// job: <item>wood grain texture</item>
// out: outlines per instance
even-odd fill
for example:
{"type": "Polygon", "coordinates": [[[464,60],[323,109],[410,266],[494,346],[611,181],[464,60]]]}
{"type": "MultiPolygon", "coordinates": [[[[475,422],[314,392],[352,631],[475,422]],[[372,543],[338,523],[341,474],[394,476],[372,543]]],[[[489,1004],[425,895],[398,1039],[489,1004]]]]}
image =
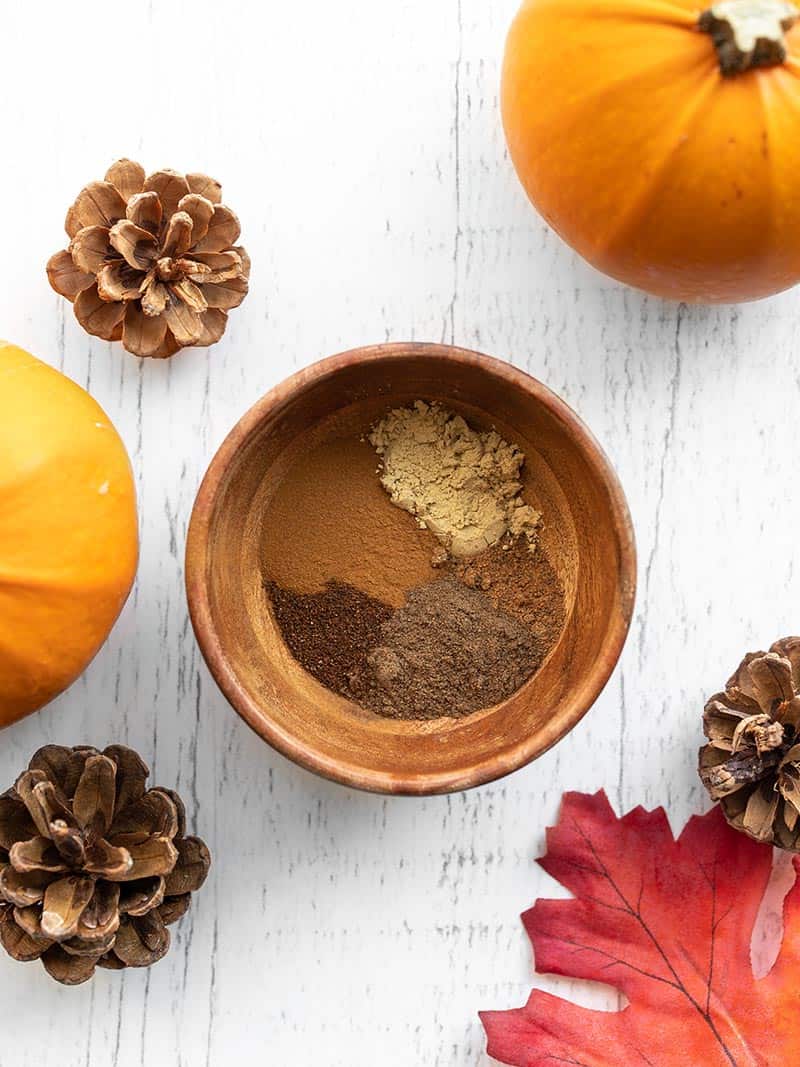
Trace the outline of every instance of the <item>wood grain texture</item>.
{"type": "Polygon", "coordinates": [[[340,783],[373,792],[413,796],[452,793],[497,780],[536,759],[571,730],[593,704],[616,665],[630,626],[635,595],[636,559],[630,515],[614,470],[575,413],[539,382],[505,362],[449,345],[402,344],[367,346],[323,360],[287,379],[255,404],[237,424],[214,457],[197,495],[187,535],[186,584],[190,615],[201,650],[213,676],[237,712],[259,735],[301,766],[340,783]],[[529,682],[491,710],[464,718],[412,723],[365,713],[312,678],[290,656],[264,594],[263,535],[271,521],[270,498],[289,467],[329,437],[361,439],[386,411],[422,397],[484,421],[528,457],[520,479],[536,509],[548,518],[542,537],[562,535],[557,565],[565,596],[566,624],[554,648],[529,682]]]}
{"type": "Polygon", "coordinates": [[[0,960],[0,989],[7,1018],[0,1067],[223,1067],[232,1060],[303,1067],[486,1067],[477,1009],[520,1005],[531,986],[530,957],[517,914],[538,895],[558,892],[532,863],[564,789],[606,787],[617,807],[664,803],[676,827],[706,803],[694,769],[703,700],[723,682],[745,651],[796,630],[800,574],[794,567],[799,504],[793,486],[800,379],[796,343],[797,293],[747,307],[704,309],[665,304],[619,287],[578,262],[527,206],[504,152],[497,107],[498,61],[516,0],[339,0],[297,4],[156,0],[129,8],[86,0],[79,6],[33,0],[10,7],[4,18],[4,265],[0,304],[0,333],[68,371],[101,401],[130,447],[140,493],[143,556],[136,591],[106,647],[81,682],[50,708],[2,734],[0,785],[8,782],[44,742],[128,743],[143,752],[157,781],[185,794],[191,824],[215,852],[215,865],[168,958],[147,973],[101,974],[89,987],[59,989],[37,968],[0,960]],[[232,713],[202,665],[188,619],[181,575],[186,524],[203,471],[228,430],[252,402],[292,371],[332,352],[381,340],[453,341],[509,359],[559,392],[589,424],[616,464],[631,505],[640,553],[640,599],[620,668],[595,708],[567,739],[536,763],[503,782],[467,794],[421,800],[375,798],[320,781],[274,754],[232,713]],[[219,346],[162,363],[140,363],[119,348],[88,339],[47,284],[43,265],[63,241],[62,220],[70,197],[123,153],[158,166],[205,170],[221,179],[253,258],[252,290],[219,346]],[[111,77],[110,68],[136,40],[135,73],[111,77]]]}

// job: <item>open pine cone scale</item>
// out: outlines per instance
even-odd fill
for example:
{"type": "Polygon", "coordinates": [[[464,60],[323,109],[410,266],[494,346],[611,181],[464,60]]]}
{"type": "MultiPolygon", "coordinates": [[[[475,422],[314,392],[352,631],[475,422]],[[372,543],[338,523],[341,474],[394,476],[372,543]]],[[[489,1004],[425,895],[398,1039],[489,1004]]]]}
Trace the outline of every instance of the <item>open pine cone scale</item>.
{"type": "Polygon", "coordinates": [[[800,853],[800,638],[792,637],[776,642],[769,651],[749,654],[726,685],[726,689],[709,700],[704,711],[704,730],[709,743],[700,752],[700,775],[712,798],[719,801],[729,823],[757,840],[800,853]]]}
{"type": "Polygon", "coordinates": [[[191,893],[202,886],[210,865],[209,851],[200,839],[185,836],[185,813],[179,797],[174,792],[156,787],[146,791],[147,767],[133,750],[113,745],[101,753],[94,749],[48,746],[38,751],[13,788],[0,797],[0,943],[15,960],[41,960],[52,977],[66,984],[77,984],[91,977],[96,965],[114,968],[149,965],[164,956],[171,942],[166,926],[180,918],[189,906],[191,893]]]}
{"type": "Polygon", "coordinates": [[[121,340],[125,348],[137,356],[167,358],[183,347],[212,345],[221,338],[227,325],[227,312],[240,304],[248,291],[250,261],[244,249],[236,244],[241,232],[237,216],[221,202],[221,185],[205,175],[162,170],[147,177],[139,163],[121,159],[110,168],[104,180],[87,184],[68,211],[64,227],[71,241],[67,250],[56,253],[48,262],[48,277],[54,289],[73,303],[76,317],[86,332],[110,341],[121,340]]]}

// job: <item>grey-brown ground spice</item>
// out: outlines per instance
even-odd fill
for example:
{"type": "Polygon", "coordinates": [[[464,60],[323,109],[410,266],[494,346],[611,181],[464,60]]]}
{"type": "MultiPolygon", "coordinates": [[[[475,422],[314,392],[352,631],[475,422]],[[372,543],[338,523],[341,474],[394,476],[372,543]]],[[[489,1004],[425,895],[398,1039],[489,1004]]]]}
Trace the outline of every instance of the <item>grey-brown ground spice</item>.
{"type": "Polygon", "coordinates": [[[497,608],[486,594],[448,576],[410,591],[404,605],[382,624],[380,641],[366,657],[366,663],[355,668],[349,678],[351,694],[363,706],[383,715],[407,719],[429,719],[444,716],[462,716],[493,706],[515,693],[535,671],[543,657],[543,650],[527,625],[497,608]]]}
{"type": "Polygon", "coordinates": [[[447,715],[462,716],[491,706],[513,694],[535,672],[558,640],[565,621],[564,591],[558,576],[542,550],[532,554],[524,539],[493,547],[472,560],[439,561],[441,578],[413,589],[398,611],[345,582],[329,581],[321,592],[307,593],[284,588],[274,581],[264,581],[277,622],[294,658],[324,686],[384,716],[408,719],[429,719],[447,715]]]}
{"type": "Polygon", "coordinates": [[[345,583],[329,581],[323,591],[312,593],[300,593],[285,589],[270,580],[263,583],[271,601],[276,620],[291,654],[308,672],[325,686],[342,695],[349,695],[349,678],[352,673],[364,667],[369,653],[379,642],[381,625],[391,617],[393,608],[345,583]]]}

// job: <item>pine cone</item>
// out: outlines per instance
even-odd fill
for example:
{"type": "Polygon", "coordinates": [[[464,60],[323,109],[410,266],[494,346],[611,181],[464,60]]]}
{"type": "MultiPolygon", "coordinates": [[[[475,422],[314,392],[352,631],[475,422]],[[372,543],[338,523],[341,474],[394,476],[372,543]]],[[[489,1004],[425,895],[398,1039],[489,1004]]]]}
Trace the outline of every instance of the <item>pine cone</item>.
{"type": "Polygon", "coordinates": [[[747,655],[723,692],[711,698],[704,708],[704,731],[710,743],[700,750],[700,776],[712,798],[720,803],[728,823],[754,839],[800,853],[800,686],[800,637],[789,637],[775,643],[770,650],[747,655]]]}
{"type": "Polygon", "coordinates": [[[250,261],[243,247],[234,245],[241,231],[236,215],[221,203],[221,185],[205,175],[162,170],[147,177],[140,164],[124,159],[112,165],[103,181],[90,183],[80,193],[66,216],[65,229],[71,240],[67,250],[56,253],[46,265],[50,285],[73,303],[76,317],[86,331],[107,341],[120,340],[127,350],[137,356],[165,358],[188,346],[209,346],[221,338],[227,325],[227,312],[241,303],[247,293],[250,261]]]}
{"type": "Polygon", "coordinates": [[[187,911],[192,893],[204,883],[210,864],[210,854],[202,840],[185,836],[185,813],[179,796],[170,790],[144,787],[149,771],[136,752],[121,746],[110,746],[101,754],[91,747],[68,748],[52,745],[39,749],[13,787],[0,797],[0,943],[18,961],[41,959],[50,976],[63,984],[76,985],[92,977],[96,965],[113,969],[148,966],[165,956],[171,941],[167,927],[187,911]]]}

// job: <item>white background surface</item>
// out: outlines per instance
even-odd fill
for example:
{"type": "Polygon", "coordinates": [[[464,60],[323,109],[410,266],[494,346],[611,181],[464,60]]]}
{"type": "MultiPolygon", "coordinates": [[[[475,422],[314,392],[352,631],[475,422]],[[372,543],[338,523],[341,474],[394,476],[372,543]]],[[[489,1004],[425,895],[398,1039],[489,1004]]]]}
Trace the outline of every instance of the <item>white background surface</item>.
{"type": "Polygon", "coordinates": [[[149,972],[100,972],[92,984],[71,990],[53,985],[40,967],[0,959],[1,1067],[296,1065],[320,1067],[486,1067],[478,1009],[520,1005],[532,984],[530,953],[517,914],[555,886],[532,865],[564,789],[607,789],[616,807],[665,804],[676,828],[705,804],[694,771],[703,699],[723,682],[745,651],[797,630],[798,414],[797,294],[739,308],[680,308],[622,289],[579,262],[528,208],[504,152],[497,102],[499,61],[516,0],[308,0],[301,4],[155,0],[120,4],[25,2],[3,10],[2,206],[3,240],[0,333],[60,367],[92,391],[119,427],[132,455],[140,495],[142,556],[137,588],[107,645],[82,680],[53,706],[2,734],[0,780],[9,785],[38,745],[125,742],[141,750],[159,782],[185,794],[192,826],[212,847],[216,864],[166,959],[149,972]],[[366,342],[407,339],[452,341],[509,359],[553,387],[586,419],[616,463],[631,504],[640,550],[640,590],[635,622],[619,669],[595,709],[558,749],[505,781],[464,795],[420,801],[364,796],[316,779],[272,752],[227,708],[200,659],[186,613],[181,560],[192,501],[207,463],[237,417],[275,382],[315,359],[366,342]],[[252,292],[216,348],[149,363],[84,335],[44,277],[45,261],[63,243],[62,216],[78,189],[123,154],[147,166],[207,171],[221,180],[253,259],[252,292]]]}

